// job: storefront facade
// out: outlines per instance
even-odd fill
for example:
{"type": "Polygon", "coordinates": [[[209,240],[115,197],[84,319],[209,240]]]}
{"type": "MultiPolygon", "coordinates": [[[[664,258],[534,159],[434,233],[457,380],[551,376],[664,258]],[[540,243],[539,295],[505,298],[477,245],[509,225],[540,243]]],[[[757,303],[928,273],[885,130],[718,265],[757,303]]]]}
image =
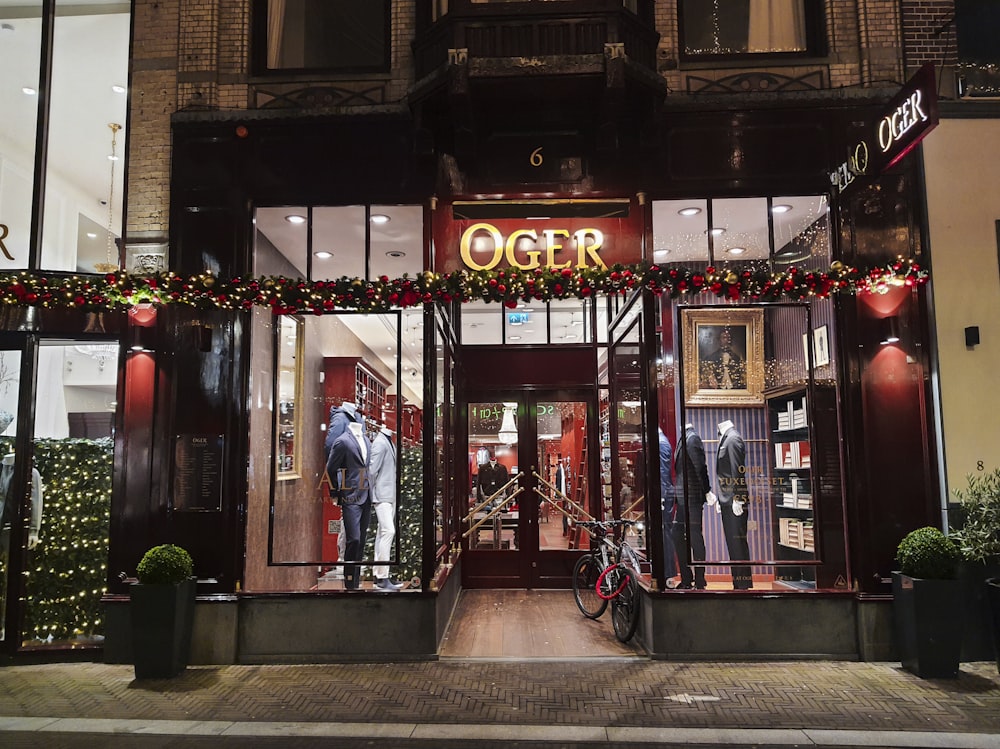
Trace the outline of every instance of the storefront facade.
{"type": "MultiPolygon", "coordinates": [[[[281,57],[245,61],[253,83],[218,77],[213,90],[196,69],[172,71],[190,106],[169,116],[170,176],[152,173],[149,148],[164,132],[153,116],[133,138],[125,261],[137,284],[159,300],[122,316],[123,355],[117,408],[105,630],[107,659],[128,660],[126,579],[146,547],[169,540],[191,550],[200,584],[195,657],[203,662],[274,662],[433,657],[463,588],[568,588],[574,562],[590,543],[575,519],[630,517],[649,529],[633,539],[647,555],[638,639],[652,657],[817,656],[876,658],[889,656],[889,572],[901,535],[940,516],[929,316],[919,265],[926,264],[921,176],[912,157],[880,170],[838,169],[852,146],[878,129],[901,86],[830,95],[834,66],[815,63],[816,79],[802,69],[699,77],[702,49],[689,40],[683,78],[658,60],[673,43],[665,3],[452,3],[380,4],[390,28],[416,30],[386,46],[392,81],[363,104],[303,109],[331,91],[290,74],[276,79],[281,57]],[[345,412],[360,412],[364,461],[391,442],[388,480],[356,530],[355,487],[380,478],[369,464],[359,477],[333,425],[345,412]],[[256,106],[222,106],[224,86],[245,91],[256,106]],[[584,26],[602,30],[597,46],[586,34],[562,37],[553,29],[584,26]],[[406,97],[391,97],[397,74],[406,84],[406,97]],[[668,94],[665,81],[688,86],[686,95],[668,94]],[[576,38],[548,49],[538,39],[576,38]],[[874,269],[866,283],[848,268],[874,269]],[[206,112],[195,95],[216,97],[206,112]]],[[[833,23],[832,9],[806,2],[799,55],[829,56],[816,12],[833,23]]],[[[153,68],[134,60],[133,122],[141,116],[135,94],[152,92],[153,68]]],[[[236,64],[220,46],[219,69],[236,64]]]]}

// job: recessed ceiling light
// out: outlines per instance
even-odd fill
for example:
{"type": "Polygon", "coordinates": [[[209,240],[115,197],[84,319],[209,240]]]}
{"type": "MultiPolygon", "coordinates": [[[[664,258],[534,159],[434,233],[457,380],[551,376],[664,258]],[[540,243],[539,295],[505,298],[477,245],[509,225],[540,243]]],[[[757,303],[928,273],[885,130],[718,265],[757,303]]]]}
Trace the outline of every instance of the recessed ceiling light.
{"type": "Polygon", "coordinates": [[[384,214],[372,214],[370,218],[371,222],[375,224],[385,224],[390,221],[390,217],[384,214]]]}
{"type": "Polygon", "coordinates": [[[742,247],[731,247],[726,250],[727,254],[740,255],[746,253],[746,249],[742,247]]]}
{"type": "Polygon", "coordinates": [[[565,335],[564,334],[564,339],[567,340],[574,340],[578,338],[578,334],[569,333],[565,335]]]}
{"type": "Polygon", "coordinates": [[[115,154],[109,154],[107,158],[109,159],[107,160],[115,161],[119,160],[119,156],[115,154]]]}
{"type": "Polygon", "coordinates": [[[285,220],[293,224],[300,224],[305,223],[306,219],[305,217],[297,214],[294,214],[285,216],[285,220]]]}
{"type": "Polygon", "coordinates": [[[387,251],[386,254],[387,257],[396,258],[400,258],[405,257],[406,253],[402,251],[397,250],[387,251]]]}
{"type": "Polygon", "coordinates": [[[88,232],[87,231],[86,236],[91,239],[95,239],[98,235],[94,232],[88,232]]]}
{"type": "Polygon", "coordinates": [[[678,214],[687,217],[696,215],[702,212],[702,208],[691,206],[682,209],[678,211],[678,214]]]}
{"type": "Polygon", "coordinates": [[[659,249],[655,250],[653,254],[654,258],[664,258],[671,252],[667,249],[659,249]]]}
{"type": "Polygon", "coordinates": [[[707,230],[704,233],[708,234],[710,231],[713,236],[719,236],[725,233],[727,229],[719,227],[715,227],[710,230],[707,230]]]}
{"type": "Polygon", "coordinates": [[[513,335],[512,336],[508,336],[508,340],[512,341],[517,340],[521,340],[521,336],[513,335]]]}
{"type": "Polygon", "coordinates": [[[792,206],[787,204],[778,204],[772,206],[772,212],[780,214],[788,212],[792,210],[792,206]]]}
{"type": "Polygon", "coordinates": [[[32,96],[37,94],[37,91],[34,87],[27,86],[22,87],[22,92],[27,95],[32,96]]]}
{"type": "Polygon", "coordinates": [[[333,253],[326,251],[318,251],[314,252],[314,256],[319,259],[328,259],[332,257],[333,253]]]}
{"type": "Polygon", "coordinates": [[[125,93],[126,87],[119,84],[115,84],[111,86],[113,92],[118,94],[125,93]]]}

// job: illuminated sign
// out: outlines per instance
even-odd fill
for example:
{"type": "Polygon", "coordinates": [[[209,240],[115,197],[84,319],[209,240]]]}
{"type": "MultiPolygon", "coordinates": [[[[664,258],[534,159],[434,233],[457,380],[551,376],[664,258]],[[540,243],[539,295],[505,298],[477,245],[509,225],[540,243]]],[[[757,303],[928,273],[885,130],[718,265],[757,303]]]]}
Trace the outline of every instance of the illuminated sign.
{"type": "Polygon", "coordinates": [[[14,260],[13,256],[8,251],[3,242],[7,237],[9,230],[8,226],[5,224],[0,224],[0,250],[7,259],[14,260]]]}
{"type": "Polygon", "coordinates": [[[507,321],[509,325],[522,325],[530,322],[530,312],[510,312],[507,316],[507,321]]]}
{"type": "Polygon", "coordinates": [[[886,112],[876,123],[873,131],[849,147],[847,158],[830,175],[831,184],[835,193],[842,193],[860,177],[876,177],[891,167],[913,149],[938,123],[938,116],[934,70],[932,63],[927,63],[909,80],[890,102],[886,112]]]}
{"type": "Polygon", "coordinates": [[[604,242],[603,232],[595,228],[582,228],[572,232],[564,228],[545,228],[539,232],[533,229],[519,228],[512,231],[505,237],[497,227],[489,223],[481,222],[470,225],[462,234],[460,242],[460,256],[465,267],[476,271],[493,269],[505,260],[507,265],[522,270],[531,270],[544,267],[556,269],[596,267],[606,269],[606,265],[599,254],[604,242]]]}

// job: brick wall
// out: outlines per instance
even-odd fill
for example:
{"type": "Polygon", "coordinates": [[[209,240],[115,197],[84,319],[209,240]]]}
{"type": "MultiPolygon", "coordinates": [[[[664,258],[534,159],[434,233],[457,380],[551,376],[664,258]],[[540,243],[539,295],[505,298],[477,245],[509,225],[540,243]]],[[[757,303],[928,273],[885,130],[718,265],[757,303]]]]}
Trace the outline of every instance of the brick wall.
{"type": "Polygon", "coordinates": [[[902,8],[902,24],[905,43],[907,68],[916,68],[930,61],[938,66],[953,65],[957,59],[957,44],[955,28],[953,20],[955,10],[953,0],[903,0],[901,4],[902,8]]]}

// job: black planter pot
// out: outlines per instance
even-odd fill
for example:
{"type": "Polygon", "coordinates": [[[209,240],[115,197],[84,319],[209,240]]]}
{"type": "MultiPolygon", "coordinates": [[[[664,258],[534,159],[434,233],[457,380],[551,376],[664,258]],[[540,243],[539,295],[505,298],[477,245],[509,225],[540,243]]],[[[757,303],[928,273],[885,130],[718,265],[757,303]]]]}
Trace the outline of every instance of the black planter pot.
{"type": "Polygon", "coordinates": [[[133,584],[130,589],[130,610],[132,633],[133,657],[136,678],[170,678],[182,672],[188,664],[193,623],[196,589],[196,580],[192,578],[178,585],[161,585],[133,584]]]}
{"type": "Polygon", "coordinates": [[[986,581],[987,600],[988,600],[992,623],[992,630],[998,673],[1000,673],[1000,578],[991,578],[986,581]]]}
{"type": "Polygon", "coordinates": [[[963,607],[965,624],[961,657],[962,662],[975,661],[992,661],[1000,656],[996,649],[994,628],[991,626],[990,605],[987,582],[989,578],[1000,578],[1000,563],[963,562],[959,570],[959,581],[963,590],[963,607]]]}
{"type": "Polygon", "coordinates": [[[897,647],[902,665],[907,670],[923,678],[953,678],[958,677],[962,642],[963,623],[962,610],[962,588],[957,580],[934,580],[914,578],[893,571],[893,612],[897,647]]]}

